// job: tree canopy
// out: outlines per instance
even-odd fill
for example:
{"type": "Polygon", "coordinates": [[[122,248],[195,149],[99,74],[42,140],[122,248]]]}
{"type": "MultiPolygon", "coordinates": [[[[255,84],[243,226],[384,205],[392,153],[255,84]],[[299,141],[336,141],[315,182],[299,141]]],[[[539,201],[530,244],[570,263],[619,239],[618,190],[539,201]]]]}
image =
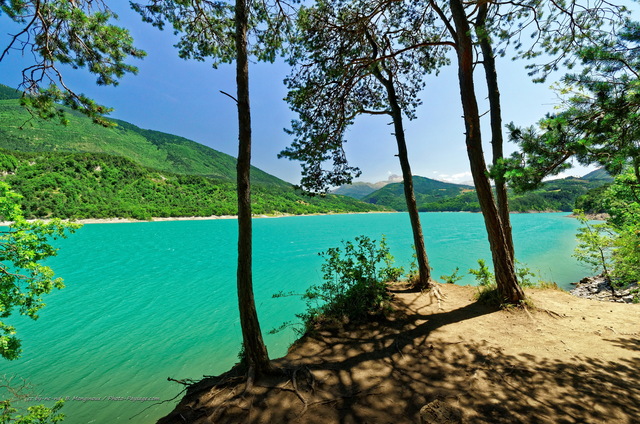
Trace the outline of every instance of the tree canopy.
{"type": "Polygon", "coordinates": [[[358,169],[349,165],[344,149],[346,129],[362,114],[394,116],[388,92],[391,88],[403,116],[414,119],[416,107],[422,103],[418,95],[425,85],[425,75],[449,62],[440,48],[444,43],[432,12],[422,5],[400,2],[379,3],[375,1],[363,0],[350,2],[318,1],[313,6],[300,8],[297,24],[297,34],[288,59],[294,70],[285,82],[289,90],[286,100],[298,117],[288,132],[294,136],[293,144],[279,156],[301,161],[303,174],[300,186],[311,192],[324,192],[330,187],[348,183],[361,174],[358,169]]]}
{"type": "Polygon", "coordinates": [[[86,95],[78,93],[66,84],[63,74],[64,70],[83,68],[96,76],[97,85],[117,85],[119,79],[127,73],[136,73],[138,69],[126,62],[129,57],[142,58],[146,52],[136,48],[128,30],[110,23],[118,17],[111,12],[103,0],[63,0],[59,1],[45,0],[13,1],[0,1],[0,11],[16,23],[17,32],[12,35],[0,55],[0,62],[7,59],[13,54],[33,56],[33,61],[22,72],[22,81],[20,88],[24,90],[23,103],[32,113],[42,118],[60,118],[62,122],[66,122],[63,109],[57,107],[57,103],[62,103],[89,116],[102,125],[111,125],[102,117],[112,109],[97,103],[86,95]]]}
{"type": "Polygon", "coordinates": [[[596,39],[594,44],[582,47],[576,53],[583,65],[582,72],[566,75],[563,79],[563,86],[560,92],[565,98],[561,110],[554,114],[550,114],[538,122],[538,128],[530,127],[522,128],[510,123],[511,139],[519,145],[520,151],[512,156],[512,169],[508,174],[515,186],[526,188],[538,185],[544,177],[556,174],[572,166],[569,159],[575,159],[582,164],[598,164],[614,175],[620,174],[630,165],[637,178],[640,174],[640,58],[639,54],[640,38],[640,23],[628,20],[615,38],[602,36],[596,39]]]}

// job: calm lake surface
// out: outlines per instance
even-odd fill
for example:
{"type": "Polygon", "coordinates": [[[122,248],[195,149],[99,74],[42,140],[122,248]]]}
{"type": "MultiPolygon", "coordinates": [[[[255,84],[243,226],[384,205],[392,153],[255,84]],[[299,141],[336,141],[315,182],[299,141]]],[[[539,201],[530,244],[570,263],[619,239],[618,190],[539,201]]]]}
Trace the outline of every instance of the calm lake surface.
{"type": "MultiPolygon", "coordinates": [[[[49,261],[58,276],[63,277],[67,287],[48,296],[39,321],[13,317],[7,322],[16,326],[23,343],[23,357],[15,362],[2,361],[2,374],[15,375],[28,379],[36,388],[39,398],[30,403],[47,403],[46,398],[68,398],[64,408],[66,424],[127,422],[151,423],[173,408],[173,402],[153,407],[154,401],[139,398],[169,399],[177,395],[183,386],[167,381],[167,377],[197,379],[204,375],[217,375],[227,370],[236,362],[241,340],[235,288],[237,225],[236,220],[208,220],[86,225],[68,239],[59,242],[59,256],[49,261]]],[[[384,234],[397,263],[407,269],[411,259],[412,239],[408,215],[404,213],[383,213],[254,219],[254,287],[259,316],[264,332],[292,318],[304,307],[296,297],[272,299],[272,294],[281,290],[301,292],[311,284],[321,282],[319,252],[363,233],[377,240],[384,234]]],[[[564,288],[589,273],[571,257],[578,222],[562,213],[512,214],[517,258],[533,270],[564,288]]],[[[477,258],[491,259],[481,214],[466,213],[421,213],[427,249],[435,277],[452,273],[456,266],[463,272],[477,267],[477,258]]],[[[265,336],[271,358],[283,356],[296,336],[291,331],[265,336]]],[[[459,284],[474,284],[467,274],[459,284]]]]}

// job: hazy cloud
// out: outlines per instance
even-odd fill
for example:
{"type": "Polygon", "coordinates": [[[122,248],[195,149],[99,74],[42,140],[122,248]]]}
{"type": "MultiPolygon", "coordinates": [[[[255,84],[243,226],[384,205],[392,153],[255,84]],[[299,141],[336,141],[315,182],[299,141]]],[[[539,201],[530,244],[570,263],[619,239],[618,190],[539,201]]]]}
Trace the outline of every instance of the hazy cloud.
{"type": "Polygon", "coordinates": [[[433,171],[434,178],[441,181],[459,184],[467,184],[472,180],[472,176],[471,172],[464,172],[452,174],[441,173],[440,171],[433,171]]]}

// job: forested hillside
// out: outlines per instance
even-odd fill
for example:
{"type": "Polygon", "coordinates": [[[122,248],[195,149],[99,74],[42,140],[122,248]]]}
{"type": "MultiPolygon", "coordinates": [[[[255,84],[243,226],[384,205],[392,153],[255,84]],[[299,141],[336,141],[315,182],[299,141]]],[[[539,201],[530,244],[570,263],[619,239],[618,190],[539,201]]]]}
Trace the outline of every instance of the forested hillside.
{"type": "MultiPolygon", "coordinates": [[[[414,189],[417,203],[419,207],[426,204],[442,202],[459,195],[469,192],[473,192],[473,197],[475,200],[475,191],[472,186],[453,184],[418,176],[413,176],[414,189]]],[[[375,204],[388,206],[396,210],[406,210],[406,201],[404,195],[404,184],[402,182],[390,184],[364,197],[363,201],[375,204]]]]}
{"type": "MultiPolygon", "coordinates": [[[[0,168],[6,181],[18,192],[23,195],[22,205],[26,218],[95,218],[128,217],[139,219],[149,219],[153,217],[232,215],[237,213],[235,183],[226,179],[218,179],[197,175],[183,175],[155,170],[144,167],[127,158],[100,153],[30,152],[0,151],[0,168]]],[[[298,214],[340,212],[360,212],[383,209],[351,198],[334,195],[308,198],[295,191],[293,187],[276,184],[255,184],[252,199],[254,214],[272,214],[283,213],[298,214]]]]}
{"type": "MultiPolygon", "coordinates": [[[[67,109],[68,125],[62,125],[58,122],[33,119],[21,105],[16,91],[0,84],[0,168],[2,178],[23,196],[22,205],[26,218],[97,218],[128,217],[140,219],[157,217],[230,215],[237,214],[237,197],[235,187],[236,158],[182,137],[151,130],[145,130],[124,121],[114,120],[114,127],[106,128],[95,124],[88,118],[67,109]]],[[[360,212],[386,209],[343,196],[331,195],[310,198],[295,190],[292,185],[252,166],[253,194],[253,214],[298,214],[340,212],[360,212]]]]}
{"type": "MultiPolygon", "coordinates": [[[[0,85],[0,148],[6,149],[4,162],[17,164],[17,174],[7,176],[6,180],[25,196],[24,203],[26,214],[33,217],[57,216],[82,218],[128,216],[133,217],[211,215],[235,214],[235,158],[180,136],[140,128],[125,121],[113,120],[115,126],[107,128],[95,124],[83,115],[68,110],[69,125],[64,126],[57,122],[33,119],[19,103],[19,94],[8,86],[0,85]],[[83,155],[52,155],[45,152],[90,153],[83,155]],[[91,165],[95,168],[104,168],[102,174],[90,170],[91,165]],[[35,155],[19,154],[13,151],[30,152],[35,155]],[[36,157],[35,165],[27,164],[36,157]],[[116,159],[109,156],[118,156],[126,160],[116,159]]],[[[335,193],[347,195],[354,199],[362,199],[368,206],[343,196],[329,196],[325,198],[309,198],[295,192],[289,183],[253,167],[252,176],[254,184],[254,213],[302,213],[356,211],[388,209],[406,211],[403,183],[378,184],[360,183],[339,188],[335,193]]],[[[576,199],[612,179],[605,171],[597,170],[580,179],[572,178],[547,182],[542,188],[522,194],[511,193],[510,209],[518,212],[551,210],[570,211],[576,207],[576,199]]],[[[474,187],[444,182],[414,175],[415,196],[420,211],[480,211],[474,187]]]]}

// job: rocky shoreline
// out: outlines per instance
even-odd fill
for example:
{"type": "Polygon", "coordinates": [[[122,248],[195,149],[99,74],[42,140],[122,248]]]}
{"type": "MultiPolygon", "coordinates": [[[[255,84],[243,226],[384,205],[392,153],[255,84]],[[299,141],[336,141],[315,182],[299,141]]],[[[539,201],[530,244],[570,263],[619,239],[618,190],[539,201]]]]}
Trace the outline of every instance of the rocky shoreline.
{"type": "Polygon", "coordinates": [[[613,289],[608,280],[602,275],[584,278],[577,283],[571,283],[577,286],[568,293],[578,297],[602,301],[606,301],[622,303],[633,303],[634,297],[639,297],[640,295],[637,291],[639,287],[637,283],[623,289],[613,289]]]}

